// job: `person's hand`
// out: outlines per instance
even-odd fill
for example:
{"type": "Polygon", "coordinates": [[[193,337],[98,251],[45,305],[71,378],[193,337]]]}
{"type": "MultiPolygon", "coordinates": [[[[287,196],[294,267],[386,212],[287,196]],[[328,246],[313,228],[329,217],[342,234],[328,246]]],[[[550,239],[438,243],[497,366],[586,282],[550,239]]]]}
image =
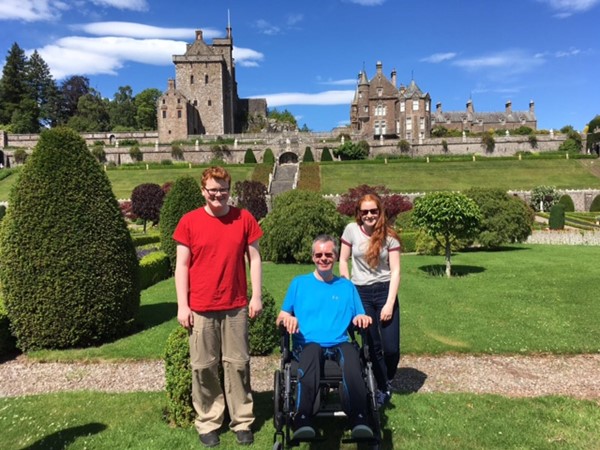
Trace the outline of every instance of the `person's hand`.
{"type": "Polygon", "coordinates": [[[360,315],[355,316],[352,322],[356,327],[361,328],[367,328],[371,325],[372,321],[371,317],[367,315],[363,314],[358,314],[360,315]]]}
{"type": "Polygon", "coordinates": [[[288,332],[288,333],[293,334],[298,332],[299,330],[297,317],[289,315],[282,318],[279,323],[283,324],[288,332]]]}
{"type": "Polygon", "coordinates": [[[262,302],[260,296],[256,297],[252,297],[249,303],[249,316],[250,318],[254,318],[260,315],[262,311],[263,305],[262,307],[262,302]]]}
{"type": "Polygon", "coordinates": [[[178,321],[180,325],[187,329],[191,329],[194,323],[194,319],[193,314],[189,306],[179,306],[177,315],[178,321]]]}
{"type": "Polygon", "coordinates": [[[387,321],[392,319],[394,306],[392,303],[390,306],[387,302],[382,309],[380,315],[380,320],[383,321],[387,321]]]}

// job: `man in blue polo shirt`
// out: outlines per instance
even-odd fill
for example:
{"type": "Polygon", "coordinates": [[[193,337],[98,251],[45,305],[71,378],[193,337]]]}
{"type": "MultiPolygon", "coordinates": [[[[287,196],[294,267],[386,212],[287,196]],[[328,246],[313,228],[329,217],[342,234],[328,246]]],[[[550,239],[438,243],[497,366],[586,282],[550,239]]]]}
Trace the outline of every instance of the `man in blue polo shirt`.
{"type": "Polygon", "coordinates": [[[355,327],[366,328],[371,324],[371,318],[365,314],[358,292],[349,280],[335,276],[332,269],[339,253],[336,240],[328,235],[319,235],[312,243],[312,258],[316,268],[314,272],[294,278],[288,290],[276,323],[282,323],[293,337],[293,351],[299,362],[297,408],[293,425],[293,439],[310,439],[316,436],[311,420],[325,357],[332,358],[340,364],[343,376],[343,407],[350,421],[352,438],[373,438],[373,430],[368,426],[367,411],[367,389],[362,376],[358,351],[348,340],[347,329],[352,321],[355,327]]]}

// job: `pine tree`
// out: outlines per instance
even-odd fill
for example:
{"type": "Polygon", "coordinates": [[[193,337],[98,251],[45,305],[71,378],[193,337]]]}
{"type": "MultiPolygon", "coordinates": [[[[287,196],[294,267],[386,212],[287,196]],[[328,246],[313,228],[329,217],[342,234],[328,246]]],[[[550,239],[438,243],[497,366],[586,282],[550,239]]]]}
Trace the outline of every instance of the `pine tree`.
{"type": "Polygon", "coordinates": [[[27,58],[24,52],[15,41],[9,51],[2,72],[2,79],[0,85],[0,123],[7,124],[11,122],[13,113],[27,94],[26,75],[27,58]]]}
{"type": "Polygon", "coordinates": [[[35,101],[39,109],[39,123],[43,126],[47,125],[52,126],[56,124],[57,120],[57,110],[56,106],[57,102],[58,91],[56,83],[50,72],[50,70],[47,64],[35,49],[27,64],[27,71],[26,82],[28,90],[28,96],[35,101]]]}

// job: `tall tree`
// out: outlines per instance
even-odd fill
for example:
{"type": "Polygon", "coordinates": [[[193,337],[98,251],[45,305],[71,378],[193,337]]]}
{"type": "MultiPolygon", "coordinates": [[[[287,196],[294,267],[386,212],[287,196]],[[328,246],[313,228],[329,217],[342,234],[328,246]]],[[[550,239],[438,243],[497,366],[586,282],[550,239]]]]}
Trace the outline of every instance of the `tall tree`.
{"type": "Polygon", "coordinates": [[[136,122],[138,130],[157,130],[157,103],[159,98],[162,94],[160,90],[154,88],[150,88],[142,91],[135,96],[136,114],[136,122]]]}
{"type": "Polygon", "coordinates": [[[80,97],[78,101],[77,110],[76,114],[69,119],[68,123],[69,127],[81,132],[87,131],[89,132],[108,131],[110,122],[108,110],[108,101],[104,100],[97,91],[91,89],[90,92],[80,97]]]}
{"type": "Polygon", "coordinates": [[[40,129],[39,118],[40,110],[36,102],[32,99],[27,97],[22,99],[17,108],[13,111],[11,119],[12,131],[15,133],[39,133],[40,129]]]}
{"type": "Polygon", "coordinates": [[[110,119],[110,127],[113,131],[116,127],[134,130],[136,127],[136,107],[134,103],[134,99],[132,89],[129,85],[119,87],[117,93],[115,93],[114,98],[110,103],[109,111],[110,119]]]}
{"type": "Polygon", "coordinates": [[[7,124],[11,121],[13,112],[16,110],[23,99],[27,95],[26,74],[27,58],[22,48],[15,42],[9,51],[2,72],[2,78],[0,84],[0,123],[7,124]]]}
{"type": "Polygon", "coordinates": [[[58,124],[66,124],[77,112],[77,108],[80,97],[90,92],[89,80],[87,77],[79,76],[72,76],[62,82],[60,89],[59,109],[58,120],[58,124]]]}
{"type": "Polygon", "coordinates": [[[26,83],[29,97],[33,99],[39,108],[39,123],[43,126],[52,126],[56,124],[57,120],[57,111],[56,106],[58,91],[56,83],[50,72],[50,70],[47,64],[35,49],[27,63],[27,70],[26,83]]]}

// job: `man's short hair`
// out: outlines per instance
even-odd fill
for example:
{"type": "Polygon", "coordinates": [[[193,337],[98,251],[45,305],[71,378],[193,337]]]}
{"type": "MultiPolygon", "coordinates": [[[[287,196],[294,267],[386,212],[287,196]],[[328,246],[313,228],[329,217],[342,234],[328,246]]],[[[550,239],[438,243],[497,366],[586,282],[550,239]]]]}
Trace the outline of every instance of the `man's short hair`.
{"type": "Polygon", "coordinates": [[[334,246],[334,251],[336,255],[339,255],[339,249],[338,240],[334,237],[328,234],[321,234],[314,238],[311,249],[313,254],[315,250],[315,246],[317,243],[321,243],[332,242],[334,246]]]}
{"type": "Polygon", "coordinates": [[[227,182],[230,187],[231,183],[231,177],[227,170],[222,167],[218,166],[211,166],[203,171],[201,182],[201,187],[204,188],[206,187],[206,182],[211,178],[215,180],[223,181],[227,182]]]}

